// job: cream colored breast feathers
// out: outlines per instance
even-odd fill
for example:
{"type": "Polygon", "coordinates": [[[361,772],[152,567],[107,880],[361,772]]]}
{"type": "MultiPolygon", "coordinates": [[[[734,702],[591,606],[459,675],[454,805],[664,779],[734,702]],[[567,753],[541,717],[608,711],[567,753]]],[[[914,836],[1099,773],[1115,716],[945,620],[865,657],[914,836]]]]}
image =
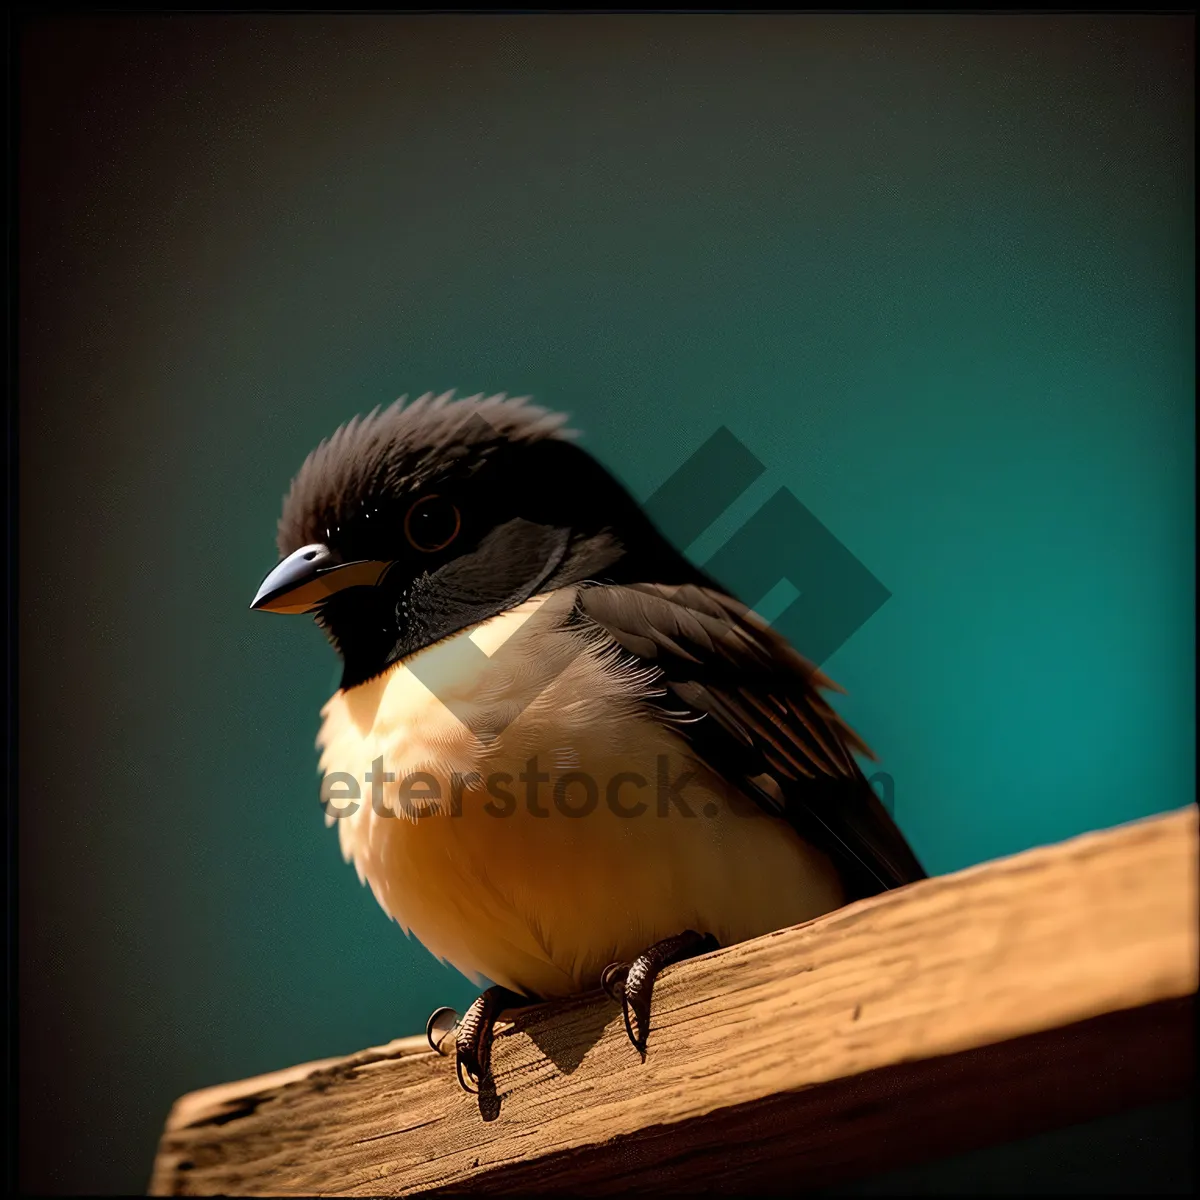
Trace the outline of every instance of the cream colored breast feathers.
{"type": "Polygon", "coordinates": [[[547,998],[595,988],[607,963],[631,959],[660,939],[691,928],[727,944],[818,916],[842,903],[841,888],[829,861],[778,819],[760,813],[751,802],[727,797],[671,728],[652,716],[643,699],[654,687],[653,672],[633,668],[612,641],[561,624],[576,595],[570,587],[541,597],[434,646],[326,703],[318,743],[328,802],[327,822],[336,825],[342,850],[388,914],[437,956],[469,976],[547,998]]]}

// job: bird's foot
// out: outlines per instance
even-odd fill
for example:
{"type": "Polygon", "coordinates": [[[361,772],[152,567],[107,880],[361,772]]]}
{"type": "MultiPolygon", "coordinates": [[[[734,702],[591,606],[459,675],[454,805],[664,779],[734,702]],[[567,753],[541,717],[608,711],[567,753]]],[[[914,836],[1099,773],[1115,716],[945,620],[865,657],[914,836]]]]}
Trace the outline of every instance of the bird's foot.
{"type": "Polygon", "coordinates": [[[657,975],[669,965],[720,948],[714,935],[687,930],[681,934],[656,943],[630,963],[612,963],[602,971],[601,985],[607,994],[622,1005],[625,1028],[631,1042],[644,1059],[649,1031],[652,992],[657,975]]]}
{"type": "Polygon", "coordinates": [[[431,1048],[445,1055],[450,1038],[454,1034],[457,1076],[462,1089],[472,1094],[478,1093],[491,1078],[490,1057],[494,1023],[504,1008],[529,1003],[528,999],[506,988],[495,986],[484,991],[474,1002],[460,1021],[454,1009],[440,1008],[431,1015],[427,1024],[426,1036],[431,1048]]]}

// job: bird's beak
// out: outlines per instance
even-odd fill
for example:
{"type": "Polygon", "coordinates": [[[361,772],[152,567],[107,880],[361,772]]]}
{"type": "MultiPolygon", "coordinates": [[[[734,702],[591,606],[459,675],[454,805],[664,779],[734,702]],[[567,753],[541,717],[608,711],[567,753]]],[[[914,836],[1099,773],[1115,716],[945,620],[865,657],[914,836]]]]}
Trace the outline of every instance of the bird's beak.
{"type": "Polygon", "coordinates": [[[372,560],[363,560],[347,563],[341,562],[328,547],[322,544],[312,544],[298,549],[277,565],[264,579],[250,607],[254,610],[294,614],[310,612],[335,593],[349,587],[375,585],[391,563],[372,560]]]}

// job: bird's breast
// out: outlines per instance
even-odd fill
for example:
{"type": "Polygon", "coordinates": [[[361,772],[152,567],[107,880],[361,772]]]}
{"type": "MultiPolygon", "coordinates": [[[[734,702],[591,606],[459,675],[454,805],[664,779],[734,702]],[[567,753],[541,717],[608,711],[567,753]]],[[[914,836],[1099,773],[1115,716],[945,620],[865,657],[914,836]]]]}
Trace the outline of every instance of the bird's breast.
{"type": "Polygon", "coordinates": [[[631,958],[653,942],[692,927],[727,944],[817,916],[842,903],[840,883],[827,859],[776,818],[768,816],[693,759],[684,740],[645,704],[656,674],[602,635],[565,622],[576,598],[573,587],[541,597],[424,651],[366,684],[334,695],[324,709],[319,744],[329,824],[336,824],[343,852],[387,912],[437,956],[466,973],[534,995],[559,996],[595,987],[606,963],[631,958]]]}

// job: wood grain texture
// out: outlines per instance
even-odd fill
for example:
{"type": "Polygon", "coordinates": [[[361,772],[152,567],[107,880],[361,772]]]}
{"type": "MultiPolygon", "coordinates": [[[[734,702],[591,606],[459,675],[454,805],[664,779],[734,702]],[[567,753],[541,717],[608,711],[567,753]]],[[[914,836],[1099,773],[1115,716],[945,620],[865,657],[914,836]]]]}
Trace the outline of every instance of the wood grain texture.
{"type": "Polygon", "coordinates": [[[860,902],[819,919],[670,968],[656,986],[648,1056],[643,1064],[625,1037],[618,1007],[600,996],[518,1010],[498,1032],[492,1058],[498,1093],[470,1098],[455,1083],[452,1060],[431,1054],[420,1037],[184,1096],[169,1115],[150,1185],[152,1194],[400,1194],[426,1190],[610,1191],[812,1186],[1027,1134],[1180,1093],[1191,1081],[1191,999],[1198,982],[1196,809],[1190,808],[916,884],[860,902]]]}

